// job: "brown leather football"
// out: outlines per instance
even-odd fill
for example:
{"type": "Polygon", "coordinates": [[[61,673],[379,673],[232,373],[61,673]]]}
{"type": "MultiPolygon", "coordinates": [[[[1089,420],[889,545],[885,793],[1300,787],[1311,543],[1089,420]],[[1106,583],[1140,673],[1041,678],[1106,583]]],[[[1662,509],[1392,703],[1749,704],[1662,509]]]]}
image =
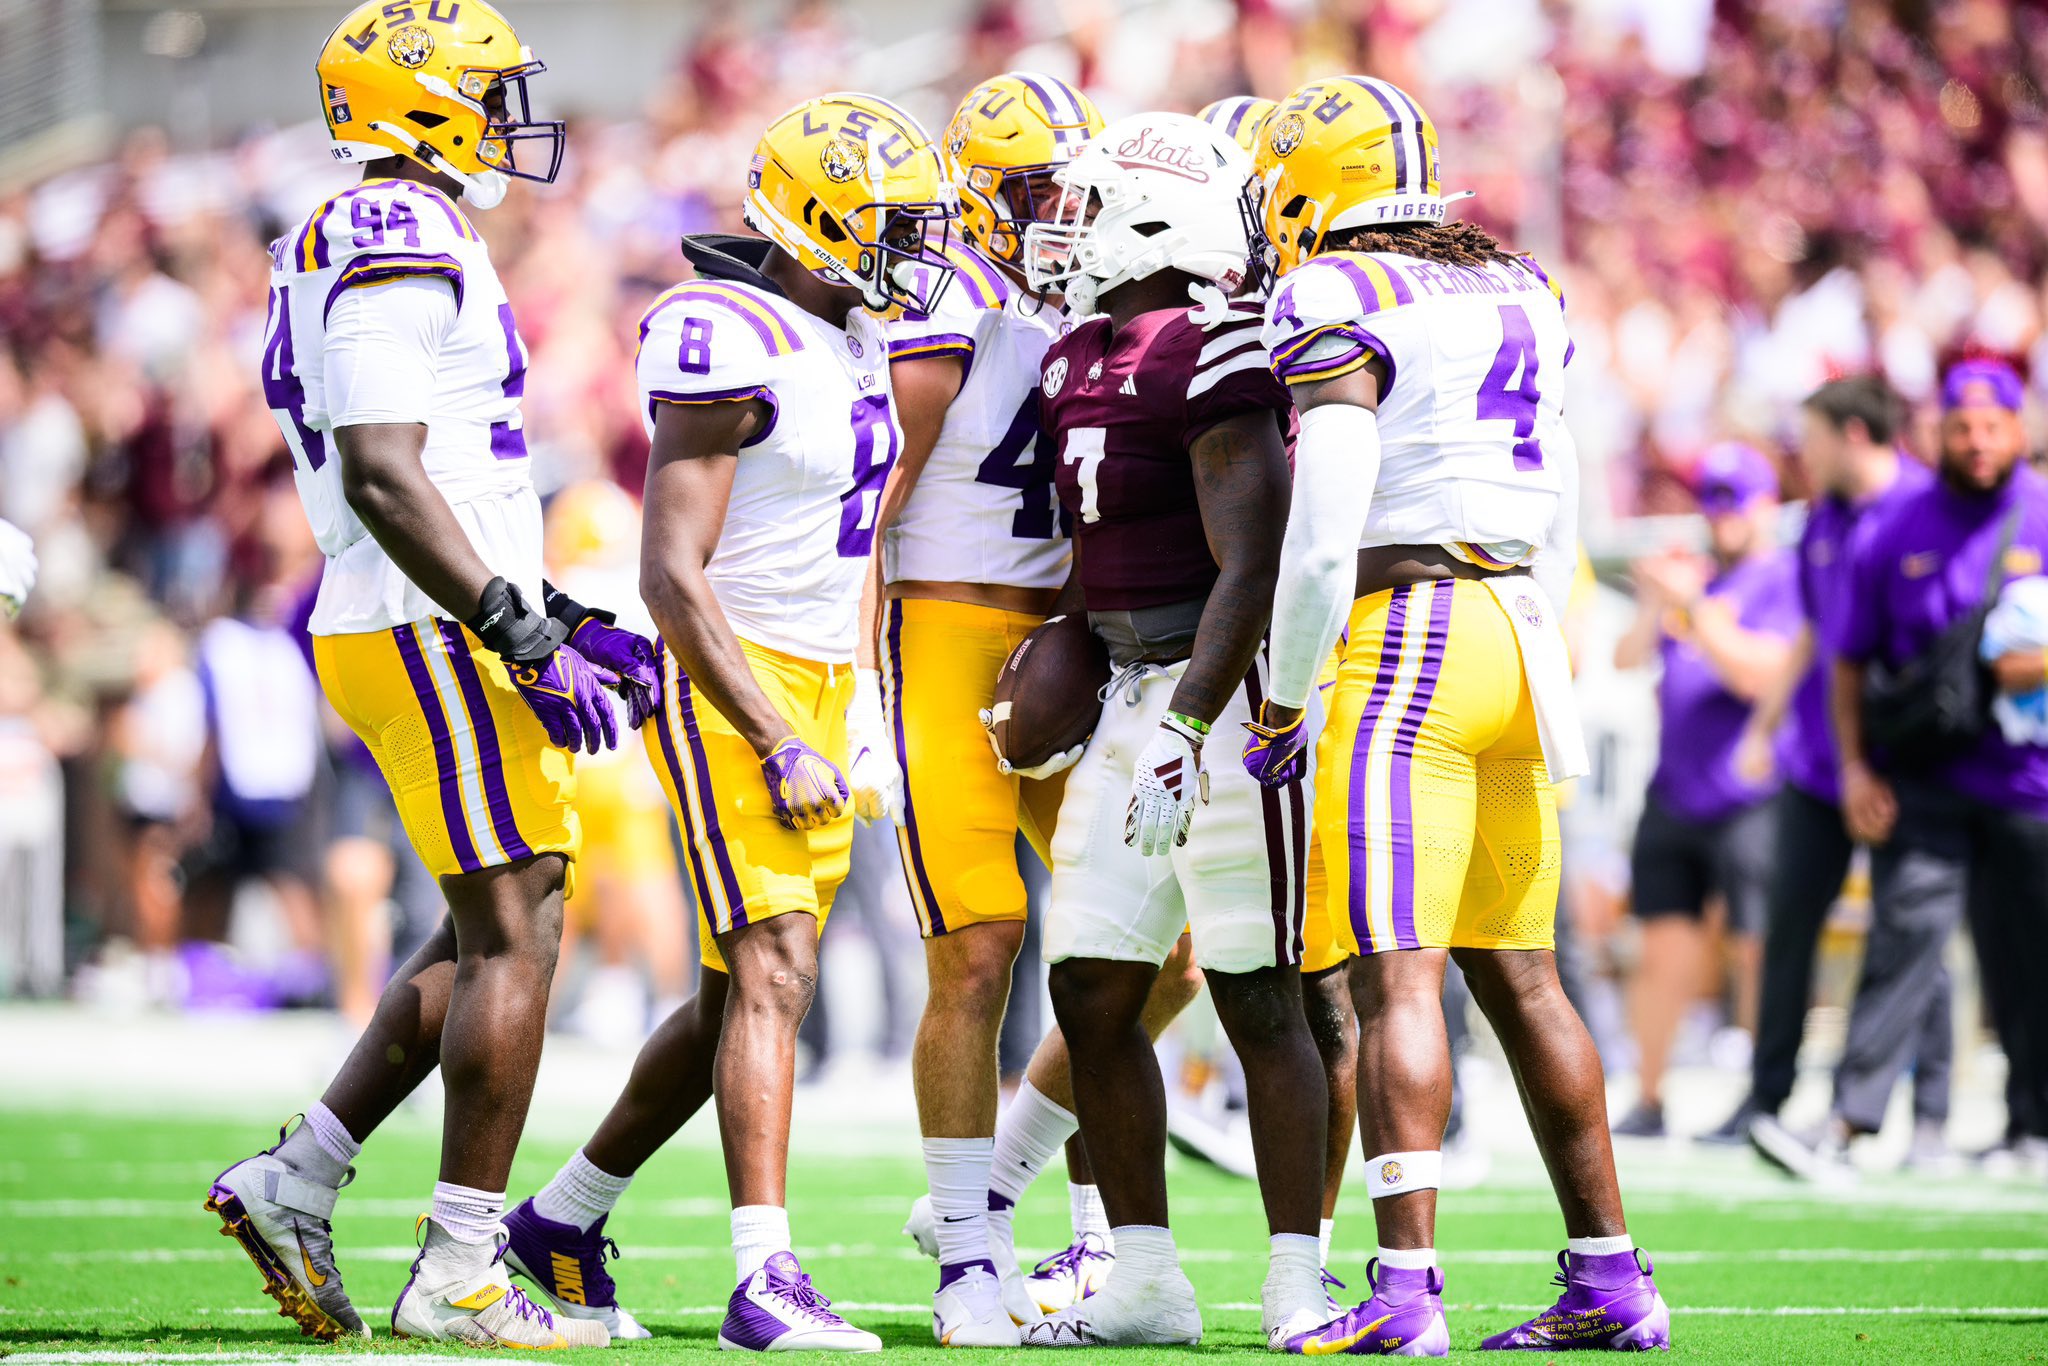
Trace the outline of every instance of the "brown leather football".
{"type": "Polygon", "coordinates": [[[1029,769],[1088,739],[1100,714],[1099,692],[1112,673],[1105,644],[1089,630],[1085,612],[1049,618],[1011,652],[996,679],[993,732],[998,752],[1015,768],[1029,769]]]}

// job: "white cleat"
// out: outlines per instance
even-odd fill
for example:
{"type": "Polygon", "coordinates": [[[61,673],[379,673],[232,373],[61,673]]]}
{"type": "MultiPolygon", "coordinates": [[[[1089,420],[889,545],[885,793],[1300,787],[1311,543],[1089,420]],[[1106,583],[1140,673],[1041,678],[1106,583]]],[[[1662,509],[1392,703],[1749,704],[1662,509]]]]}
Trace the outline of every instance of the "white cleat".
{"type": "Polygon", "coordinates": [[[1282,1310],[1268,1303],[1262,1311],[1262,1323],[1269,1351],[1285,1352],[1290,1339],[1309,1333],[1342,1315],[1341,1309],[1331,1312],[1333,1302],[1325,1298],[1309,1306],[1282,1310]]]}
{"type": "MultiPolygon", "coordinates": [[[[602,1322],[560,1316],[537,1304],[511,1282],[501,1259],[494,1258],[481,1273],[436,1284],[427,1283],[426,1250],[413,1263],[412,1274],[393,1309],[391,1319],[393,1337],[457,1343],[473,1347],[542,1350],[609,1346],[610,1335],[602,1322]]],[[[440,1244],[448,1236],[430,1221],[426,1224],[428,1246],[440,1244]]]]}
{"type": "Polygon", "coordinates": [[[1024,1328],[1023,1345],[1060,1348],[1153,1345],[1195,1346],[1202,1340],[1202,1321],[1191,1283],[1177,1265],[1165,1273],[1142,1282],[1113,1282],[1088,1298],[1024,1328]]]}
{"type": "MultiPolygon", "coordinates": [[[[372,1335],[345,1293],[335,1263],[330,1218],[339,1191],[295,1176],[273,1149],[238,1162],[214,1180],[203,1207],[221,1218],[223,1235],[234,1236],[263,1276],[265,1292],[280,1304],[279,1314],[297,1321],[303,1334],[327,1341],[372,1335]]],[[[354,1176],[351,1168],[341,1184],[354,1176]]]]}
{"type": "Polygon", "coordinates": [[[933,1331],[941,1347],[1015,1347],[1021,1345],[1020,1329],[1003,1304],[1002,1288],[997,1278],[977,1266],[969,1268],[934,1294],[933,1331]]]}
{"type": "Polygon", "coordinates": [[[913,1240],[918,1249],[927,1257],[936,1261],[940,1254],[935,1230],[936,1218],[931,1199],[928,1194],[917,1197],[912,1206],[902,1232],[913,1240]]]}
{"type": "Polygon", "coordinates": [[[1115,1255],[1097,1235],[1086,1232],[1067,1248],[1042,1260],[1024,1282],[1031,1299],[1042,1313],[1053,1314],[1070,1307],[1095,1294],[1107,1280],[1115,1265],[1115,1255]]]}
{"type": "MultiPolygon", "coordinates": [[[[1012,1251],[1007,1257],[1001,1255],[991,1239],[991,1260],[997,1265],[1002,1303],[1013,1324],[1022,1325],[1037,1321],[1046,1312],[1037,1303],[1012,1251]]],[[[937,1262],[939,1253],[935,1227],[936,1217],[929,1195],[922,1195],[914,1201],[902,1230],[925,1256],[937,1262]]]]}

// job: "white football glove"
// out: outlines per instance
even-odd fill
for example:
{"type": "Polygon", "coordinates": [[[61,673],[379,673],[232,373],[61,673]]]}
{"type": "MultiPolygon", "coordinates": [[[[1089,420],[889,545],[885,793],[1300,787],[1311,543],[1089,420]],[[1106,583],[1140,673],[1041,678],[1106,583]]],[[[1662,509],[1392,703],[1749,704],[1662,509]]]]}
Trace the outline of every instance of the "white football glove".
{"type": "MultiPolygon", "coordinates": [[[[998,719],[997,709],[979,708],[977,715],[996,757],[998,771],[1007,776],[1012,775],[1028,779],[1045,779],[1074,766],[1086,749],[1086,741],[1063,751],[1058,751],[1038,765],[1027,767],[1016,766],[1003,754],[994,730],[998,719]]],[[[998,709],[1007,709],[1009,703],[997,703],[998,709]]]]}
{"type": "Polygon", "coordinates": [[[879,673],[872,669],[857,669],[855,692],[846,716],[849,762],[847,777],[858,820],[867,825],[885,817],[898,826],[903,825],[905,774],[897,760],[892,737],[883,712],[879,673]]]}
{"type": "Polygon", "coordinates": [[[37,579],[38,561],[29,536],[11,523],[0,519],[0,609],[8,619],[18,615],[37,579]]]}
{"type": "Polygon", "coordinates": [[[1125,822],[1125,843],[1145,856],[1163,855],[1186,843],[1196,803],[1208,801],[1208,776],[1201,763],[1202,735],[1168,717],[1163,722],[1138,759],[1125,822]]]}

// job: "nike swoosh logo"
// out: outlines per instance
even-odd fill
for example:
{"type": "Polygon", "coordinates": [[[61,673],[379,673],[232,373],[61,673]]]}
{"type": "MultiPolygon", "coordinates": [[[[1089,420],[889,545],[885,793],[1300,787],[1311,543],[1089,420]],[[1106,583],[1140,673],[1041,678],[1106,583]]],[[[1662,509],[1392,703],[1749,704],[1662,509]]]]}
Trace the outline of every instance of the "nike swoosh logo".
{"type": "Polygon", "coordinates": [[[308,1283],[315,1288],[324,1287],[328,1278],[317,1272],[310,1260],[310,1256],[302,1245],[300,1248],[303,1266],[308,1283]]]}
{"type": "Polygon", "coordinates": [[[1304,1344],[1303,1355],[1341,1354],[1369,1336],[1392,1318],[1395,1313],[1389,1313],[1369,1323],[1355,1333],[1333,1339],[1313,1340],[1304,1344]]]}
{"type": "Polygon", "coordinates": [[[944,1216],[941,1221],[949,1223],[966,1221],[970,1220],[975,1216],[944,1216]]]}

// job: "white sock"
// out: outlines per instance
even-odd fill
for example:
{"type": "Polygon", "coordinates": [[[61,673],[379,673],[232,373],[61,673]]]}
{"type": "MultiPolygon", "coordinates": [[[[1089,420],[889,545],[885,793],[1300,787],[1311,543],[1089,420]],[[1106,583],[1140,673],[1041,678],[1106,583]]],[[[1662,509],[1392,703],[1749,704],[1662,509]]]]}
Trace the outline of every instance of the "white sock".
{"type": "Polygon", "coordinates": [[[1079,1127],[1074,1114],[1047,1099],[1027,1078],[999,1118],[992,1155],[987,1204],[989,1240],[999,1268],[1014,1260],[1014,1205],[1079,1127]]]}
{"type": "Polygon", "coordinates": [[[1433,1247],[1417,1249],[1392,1249],[1381,1245],[1376,1252],[1381,1266],[1392,1269],[1427,1270],[1436,1266],[1436,1253],[1433,1247]]]}
{"type": "Polygon", "coordinates": [[[1329,1263],[1335,1224],[1335,1218],[1325,1218],[1320,1221],[1319,1234],[1319,1251],[1321,1263],[1326,1268],[1329,1263]]]}
{"type": "Polygon", "coordinates": [[[580,1148],[534,1197],[535,1213],[553,1222],[571,1224],[584,1233],[610,1212],[632,1181],[632,1176],[615,1176],[596,1167],[580,1148]]]}
{"type": "Polygon", "coordinates": [[[1143,1284],[1144,1278],[1178,1267],[1177,1249],[1170,1228],[1149,1225],[1124,1225],[1112,1230],[1119,1249],[1116,1273],[1112,1273],[1111,1284],[1115,1284],[1120,1277],[1130,1277],[1129,1283],[1143,1284]]]}
{"type": "Polygon", "coordinates": [[[731,1213],[732,1240],[738,1280],[744,1282],[763,1266],[774,1253],[791,1251],[788,1215],[784,1207],[764,1205],[734,1207],[731,1213]]]}
{"type": "Polygon", "coordinates": [[[1322,1302],[1320,1243],[1315,1235],[1278,1233],[1269,1236],[1269,1267],[1267,1284],[1282,1286],[1282,1293],[1322,1302]]]}
{"type": "Polygon", "coordinates": [[[1634,1246],[1632,1238],[1624,1232],[1610,1237],[1568,1239],[1567,1251],[1573,1257],[1605,1256],[1633,1252],[1634,1246]]]}
{"type": "Polygon", "coordinates": [[[422,1273],[428,1284],[441,1284],[478,1275],[496,1257],[506,1193],[485,1191],[447,1182],[435,1183],[430,1217],[442,1236],[437,1238],[431,1226],[423,1250],[422,1273]]]}
{"type": "Polygon", "coordinates": [[[294,1175],[318,1185],[337,1188],[345,1178],[349,1166],[362,1149],[325,1104],[316,1102],[305,1111],[304,1121],[287,1135],[276,1150],[276,1155],[294,1175]]]}
{"type": "Polygon", "coordinates": [[[1078,1243],[1084,1235],[1094,1234],[1107,1251],[1114,1252],[1114,1239],[1098,1185],[1091,1184],[1077,1184],[1070,1181],[1068,1187],[1070,1202],[1070,1216],[1073,1240],[1078,1243]]]}
{"type": "Polygon", "coordinates": [[[921,1143],[934,1214],[940,1264],[942,1269],[990,1260],[988,1195],[994,1138],[926,1138],[921,1143]]]}

